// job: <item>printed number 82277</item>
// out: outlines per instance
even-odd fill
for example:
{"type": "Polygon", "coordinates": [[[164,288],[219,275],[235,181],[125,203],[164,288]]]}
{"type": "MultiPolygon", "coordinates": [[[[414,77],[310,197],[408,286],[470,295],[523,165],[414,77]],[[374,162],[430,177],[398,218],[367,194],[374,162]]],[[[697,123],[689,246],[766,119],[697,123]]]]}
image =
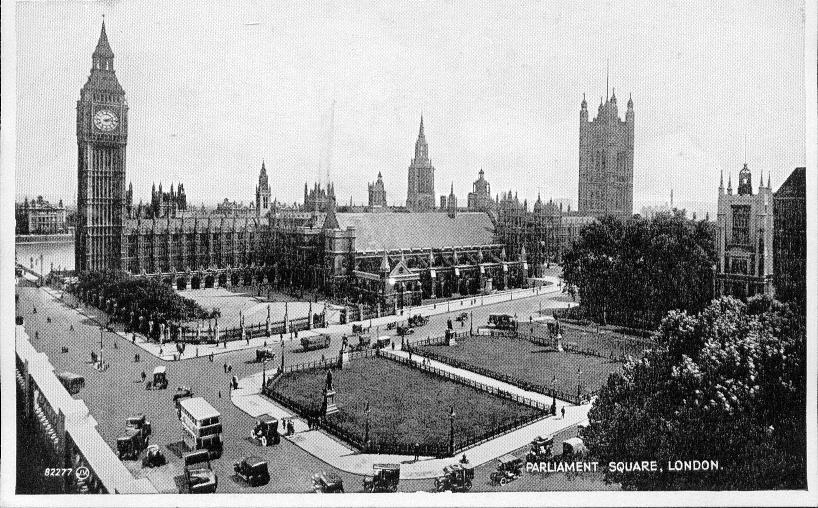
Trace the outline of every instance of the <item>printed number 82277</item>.
{"type": "Polygon", "coordinates": [[[44,472],[44,476],[68,476],[72,472],[73,468],[45,468],[44,472]]]}

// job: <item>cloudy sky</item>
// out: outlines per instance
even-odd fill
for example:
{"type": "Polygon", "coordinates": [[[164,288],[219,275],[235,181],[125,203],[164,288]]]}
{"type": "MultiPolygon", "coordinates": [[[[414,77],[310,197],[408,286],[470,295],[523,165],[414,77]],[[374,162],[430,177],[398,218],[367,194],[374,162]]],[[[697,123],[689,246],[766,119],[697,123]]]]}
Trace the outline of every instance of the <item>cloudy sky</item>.
{"type": "Polygon", "coordinates": [[[586,92],[592,116],[606,89],[606,62],[610,60],[610,85],[619,99],[622,117],[628,95],[632,93],[636,115],[634,205],[637,213],[642,204],[664,201],[673,186],[676,200],[714,210],[720,169],[737,173],[746,158],[758,181],[758,170],[771,171],[774,189],[796,165],[805,165],[804,126],[803,5],[796,1],[654,2],[296,2],[251,0],[215,2],[22,2],[17,5],[17,196],[41,194],[73,204],[76,194],[75,104],[88,75],[103,13],[120,83],[125,88],[130,109],[126,179],[133,182],[136,198],[149,199],[151,183],[184,182],[189,202],[252,201],[260,163],[265,159],[275,196],[289,203],[302,197],[304,181],[315,182],[329,167],[340,201],[366,202],[366,184],[382,171],[390,204],[405,203],[407,173],[422,111],[439,194],[447,193],[451,182],[462,201],[482,166],[494,190],[518,189],[521,198],[551,197],[577,200],[579,105],[586,92]],[[334,129],[329,127],[334,102],[334,129]]]}

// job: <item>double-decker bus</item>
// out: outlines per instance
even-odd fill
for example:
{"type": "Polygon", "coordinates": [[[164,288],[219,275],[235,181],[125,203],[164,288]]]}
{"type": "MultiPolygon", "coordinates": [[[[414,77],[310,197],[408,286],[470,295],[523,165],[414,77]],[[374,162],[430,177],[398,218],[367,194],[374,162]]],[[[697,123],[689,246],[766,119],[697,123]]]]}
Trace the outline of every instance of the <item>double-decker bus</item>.
{"type": "Polygon", "coordinates": [[[183,435],[183,440],[190,450],[208,450],[212,459],[221,456],[223,448],[222,433],[222,426],[220,420],[220,413],[202,397],[192,397],[179,400],[179,418],[182,425],[183,435]]]}

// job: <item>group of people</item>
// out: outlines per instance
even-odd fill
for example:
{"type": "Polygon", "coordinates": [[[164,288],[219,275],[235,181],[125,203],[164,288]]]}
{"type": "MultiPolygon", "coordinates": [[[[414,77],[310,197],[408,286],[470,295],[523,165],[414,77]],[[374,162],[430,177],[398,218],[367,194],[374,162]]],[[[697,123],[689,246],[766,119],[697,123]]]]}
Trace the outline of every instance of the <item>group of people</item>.
{"type": "Polygon", "coordinates": [[[309,415],[311,416],[307,416],[308,429],[311,430],[316,430],[320,428],[319,421],[320,423],[320,419],[319,417],[314,415],[309,415]]]}

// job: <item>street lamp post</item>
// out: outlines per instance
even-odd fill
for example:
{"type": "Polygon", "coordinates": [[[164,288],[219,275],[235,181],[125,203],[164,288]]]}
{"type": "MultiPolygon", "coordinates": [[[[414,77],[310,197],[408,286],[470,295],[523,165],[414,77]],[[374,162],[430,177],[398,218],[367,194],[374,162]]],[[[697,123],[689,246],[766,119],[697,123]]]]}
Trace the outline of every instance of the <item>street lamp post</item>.
{"type": "Polygon", "coordinates": [[[450,454],[454,456],[454,421],[456,414],[452,405],[450,412],[450,433],[449,446],[450,454]]]}
{"type": "Polygon", "coordinates": [[[262,382],[262,394],[264,391],[265,386],[266,388],[266,366],[267,360],[266,356],[262,358],[263,370],[262,375],[263,373],[262,382]]]}
{"type": "Polygon", "coordinates": [[[100,342],[99,347],[100,345],[99,364],[99,370],[101,371],[103,367],[103,351],[104,347],[103,342],[103,335],[104,329],[102,324],[100,324],[100,342]]]}
{"type": "Polygon", "coordinates": [[[369,440],[370,424],[370,406],[369,401],[366,401],[366,405],[364,411],[366,416],[365,429],[365,434],[364,443],[366,446],[369,440]]]}

